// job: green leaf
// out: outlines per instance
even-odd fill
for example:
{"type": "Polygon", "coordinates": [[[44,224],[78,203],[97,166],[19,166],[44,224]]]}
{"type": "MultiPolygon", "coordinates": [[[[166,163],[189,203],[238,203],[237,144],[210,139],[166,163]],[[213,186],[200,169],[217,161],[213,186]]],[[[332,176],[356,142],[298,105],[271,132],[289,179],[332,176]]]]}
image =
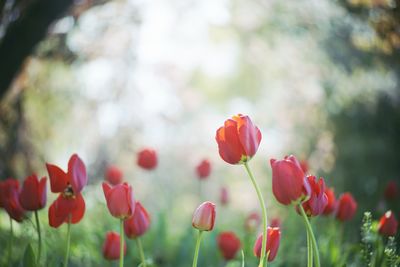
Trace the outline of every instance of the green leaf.
{"type": "Polygon", "coordinates": [[[36,258],[33,250],[31,245],[29,244],[28,244],[25,250],[23,261],[23,267],[37,267],[36,260],[36,258]]]}

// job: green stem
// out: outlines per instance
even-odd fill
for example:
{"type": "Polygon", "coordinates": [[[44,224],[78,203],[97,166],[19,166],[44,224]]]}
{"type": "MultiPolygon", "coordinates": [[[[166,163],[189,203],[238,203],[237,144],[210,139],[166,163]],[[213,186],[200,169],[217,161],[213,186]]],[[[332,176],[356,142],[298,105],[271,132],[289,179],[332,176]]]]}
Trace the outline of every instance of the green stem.
{"type": "Polygon", "coordinates": [[[8,266],[11,266],[12,256],[13,239],[13,224],[12,219],[13,218],[9,217],[10,221],[10,237],[9,241],[8,256],[8,266]]]}
{"type": "Polygon", "coordinates": [[[244,165],[249,176],[256,191],[261,207],[262,211],[263,225],[263,232],[262,245],[260,258],[259,267],[264,267],[264,262],[268,263],[265,260],[266,249],[267,239],[267,232],[266,234],[267,228],[267,214],[265,205],[264,200],[259,187],[249,167],[247,162],[245,162],[244,165]]]}
{"type": "Polygon", "coordinates": [[[308,232],[309,231],[305,231],[307,232],[307,252],[308,250],[307,259],[307,266],[309,267],[313,267],[313,256],[312,245],[310,235],[308,232]]]}
{"type": "Polygon", "coordinates": [[[140,256],[142,263],[141,267],[146,267],[146,263],[143,247],[141,241],[139,237],[138,236],[135,240],[137,244],[139,250],[140,256]]]}
{"type": "Polygon", "coordinates": [[[41,232],[39,219],[38,215],[38,211],[37,210],[34,212],[35,216],[37,229],[38,239],[38,253],[37,260],[38,264],[40,262],[41,252],[41,246],[42,242],[41,237],[41,232]]]}
{"type": "Polygon", "coordinates": [[[202,237],[202,235],[203,231],[199,230],[198,233],[197,241],[196,244],[194,257],[192,267],[197,267],[198,254],[199,254],[200,245],[202,237]]]}
{"type": "Polygon", "coordinates": [[[124,265],[124,221],[122,218],[120,221],[120,256],[119,267],[123,267],[124,265]]]}
{"type": "Polygon", "coordinates": [[[319,254],[317,243],[315,237],[310,223],[307,216],[301,203],[298,206],[301,212],[306,228],[311,240],[311,242],[313,249],[313,254],[315,261],[315,263],[316,267],[320,267],[320,263],[319,254]]]}
{"type": "Polygon", "coordinates": [[[68,266],[68,262],[70,250],[70,246],[71,232],[71,215],[70,213],[68,217],[67,230],[67,238],[66,251],[64,259],[64,263],[63,266],[66,267],[68,266]]]}

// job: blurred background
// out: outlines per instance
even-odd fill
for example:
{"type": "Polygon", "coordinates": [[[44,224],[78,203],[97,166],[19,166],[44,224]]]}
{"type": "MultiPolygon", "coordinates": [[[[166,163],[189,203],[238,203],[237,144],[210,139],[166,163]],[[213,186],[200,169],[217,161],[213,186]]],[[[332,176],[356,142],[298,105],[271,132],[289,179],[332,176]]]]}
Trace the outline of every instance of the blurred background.
{"type": "MultiPolygon", "coordinates": [[[[45,162],[53,163],[65,169],[71,154],[78,153],[85,163],[89,174],[89,185],[83,193],[87,204],[87,211],[81,223],[73,227],[71,266],[112,266],[100,256],[105,231],[118,229],[118,223],[108,213],[100,184],[104,179],[105,168],[111,164],[120,167],[126,180],[133,186],[135,195],[148,209],[152,218],[152,228],[144,241],[147,254],[161,266],[186,266],[191,263],[194,242],[191,221],[192,212],[201,201],[210,200],[217,203],[217,230],[207,235],[199,266],[221,266],[221,258],[215,248],[215,235],[222,230],[242,231],[244,219],[250,211],[258,211],[257,198],[242,166],[230,166],[219,158],[214,132],[229,117],[238,113],[247,114],[261,130],[263,137],[258,153],[250,163],[256,177],[263,188],[270,217],[280,217],[283,223],[281,252],[272,266],[298,266],[299,245],[305,251],[305,237],[298,237],[295,230],[303,227],[301,221],[293,210],[279,205],[272,194],[269,159],[291,154],[308,161],[310,172],[324,177],[328,185],[334,187],[337,194],[347,191],[352,192],[359,205],[356,217],[344,227],[349,240],[357,242],[362,213],[369,209],[378,219],[391,204],[383,201],[383,192],[388,180],[400,180],[400,0],[347,0],[343,1],[313,0],[280,1],[276,0],[152,0],[0,0],[0,178],[23,178],[34,172],[41,176],[46,176],[45,162]],[[136,164],[136,152],[145,147],[155,148],[159,157],[159,166],[151,172],[140,169],[136,164]],[[195,167],[205,157],[213,164],[210,177],[202,182],[197,179],[195,167]],[[226,187],[230,196],[228,205],[219,205],[220,187],[226,187]]],[[[45,228],[48,245],[65,236],[65,229],[45,228]]],[[[61,241],[58,253],[48,253],[49,262],[62,258],[64,245],[61,241]]],[[[127,262],[137,263],[135,247],[132,242],[127,262]]],[[[8,217],[2,211],[0,225],[4,232],[8,229],[8,217]]],[[[29,223],[17,227],[17,234],[29,233],[29,223]]],[[[47,225],[47,211],[42,211],[41,220],[47,225]]],[[[250,265],[254,258],[250,251],[246,256],[250,265]]],[[[251,247],[255,239],[253,235],[249,243],[251,247]]],[[[49,194],[49,203],[56,197],[49,194]]]]}

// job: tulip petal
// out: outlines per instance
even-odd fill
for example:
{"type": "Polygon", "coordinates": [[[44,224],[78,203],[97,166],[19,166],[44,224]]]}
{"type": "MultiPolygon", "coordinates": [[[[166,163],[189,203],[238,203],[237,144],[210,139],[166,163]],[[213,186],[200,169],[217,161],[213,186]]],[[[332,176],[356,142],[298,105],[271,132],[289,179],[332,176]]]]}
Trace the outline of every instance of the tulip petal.
{"type": "Polygon", "coordinates": [[[49,224],[51,227],[58,228],[67,218],[69,213],[60,208],[63,206],[64,197],[60,194],[58,198],[53,202],[49,209],[48,216],[49,220],[49,224]]]}
{"type": "Polygon", "coordinates": [[[59,193],[64,191],[64,190],[67,186],[69,182],[69,179],[67,174],[61,169],[58,166],[46,163],[46,167],[49,174],[51,191],[54,193],[59,193]]]}
{"type": "Polygon", "coordinates": [[[232,152],[231,147],[227,144],[225,134],[225,129],[224,127],[220,127],[217,131],[216,135],[216,139],[218,146],[220,155],[223,160],[231,164],[238,164],[241,159],[241,154],[235,153],[237,152],[232,152]]]}
{"type": "MultiPolygon", "coordinates": [[[[81,194],[79,194],[72,200],[75,202],[75,206],[71,213],[71,223],[74,224],[78,223],[83,217],[85,212],[85,202],[81,194]]],[[[67,221],[68,220],[64,221],[67,222],[67,221]]]]}
{"type": "Polygon", "coordinates": [[[75,194],[77,194],[81,192],[83,188],[87,183],[88,179],[85,166],[83,162],[79,157],[77,154],[75,154],[71,156],[71,157],[68,164],[68,175],[69,175],[72,188],[75,194]]]}
{"type": "Polygon", "coordinates": [[[258,149],[261,139],[261,134],[260,130],[256,127],[254,125],[251,120],[248,116],[238,116],[240,117],[236,117],[237,125],[237,130],[239,134],[239,139],[242,146],[245,152],[245,154],[251,157],[255,154],[258,149]]]}

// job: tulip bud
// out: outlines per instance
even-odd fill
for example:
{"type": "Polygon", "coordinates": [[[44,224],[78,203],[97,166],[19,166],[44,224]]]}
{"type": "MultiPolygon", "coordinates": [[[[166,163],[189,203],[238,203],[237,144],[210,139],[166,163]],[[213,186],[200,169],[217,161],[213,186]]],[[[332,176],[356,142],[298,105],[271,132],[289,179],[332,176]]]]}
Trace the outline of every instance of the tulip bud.
{"type": "Polygon", "coordinates": [[[379,233],[384,236],[395,236],[397,232],[398,225],[398,221],[396,220],[395,216],[392,211],[389,210],[382,216],[379,223],[378,228],[379,233]]]}
{"type": "Polygon", "coordinates": [[[138,153],[137,162],[137,164],[144,169],[149,170],[156,168],[158,162],[157,155],[156,151],[152,149],[148,148],[146,148],[142,150],[138,153]]]}
{"type": "Polygon", "coordinates": [[[45,207],[47,198],[46,191],[46,182],[48,178],[44,177],[39,181],[38,177],[34,174],[25,179],[21,192],[19,196],[19,200],[21,205],[25,210],[34,211],[39,210],[45,207]]]}
{"type": "Polygon", "coordinates": [[[229,196],[228,191],[226,187],[222,187],[220,190],[220,201],[222,205],[224,205],[228,204],[229,200],[229,196]]]}
{"type": "Polygon", "coordinates": [[[196,210],[193,215],[192,224],[193,227],[201,231],[210,231],[213,229],[215,221],[216,212],[214,203],[208,201],[203,203],[196,209],[196,210]]]}
{"type": "Polygon", "coordinates": [[[350,193],[345,193],[340,196],[340,197],[337,204],[336,211],[336,219],[337,219],[341,221],[346,221],[352,219],[356,212],[357,207],[357,203],[356,202],[350,193]]]}
{"type": "Polygon", "coordinates": [[[387,200],[393,200],[397,198],[399,194],[399,190],[396,182],[392,180],[388,182],[384,192],[384,195],[387,200]]]}
{"type": "MultiPolygon", "coordinates": [[[[328,199],[326,194],[325,193],[325,183],[323,179],[324,178],[321,178],[317,181],[316,177],[311,175],[306,178],[310,186],[311,191],[310,196],[308,200],[302,203],[303,208],[308,217],[315,216],[321,215],[328,203],[328,199]]],[[[298,209],[297,205],[295,209],[298,209]]]]}
{"type": "Polygon", "coordinates": [[[247,218],[246,217],[245,224],[245,230],[250,233],[256,231],[259,226],[261,222],[261,219],[259,214],[255,212],[252,213],[251,212],[247,218]]]}
{"type": "Polygon", "coordinates": [[[125,219],[130,217],[133,215],[135,208],[135,201],[133,195],[132,187],[126,183],[116,185],[116,186],[112,187],[106,183],[103,183],[103,189],[105,197],[107,202],[107,206],[112,216],[121,219],[125,219]]]}
{"type": "MultiPolygon", "coordinates": [[[[274,260],[278,251],[280,243],[280,239],[281,233],[279,228],[277,227],[273,228],[269,227],[267,229],[267,238],[266,251],[266,255],[268,255],[268,262],[270,262],[274,260]]],[[[255,243],[253,251],[255,256],[259,258],[260,258],[261,254],[262,244],[262,234],[260,234],[255,243]]]]}
{"type": "Polygon", "coordinates": [[[218,129],[216,133],[216,140],[221,158],[228,163],[233,164],[241,164],[249,161],[254,156],[257,151],[262,138],[261,133],[257,126],[254,125],[249,117],[240,114],[225,121],[223,126],[218,129]]]}
{"type": "Polygon", "coordinates": [[[241,243],[238,237],[232,232],[221,232],[217,237],[217,243],[223,257],[227,261],[235,258],[235,256],[240,248],[241,247],[241,243]]]}
{"type": "Polygon", "coordinates": [[[329,215],[334,212],[336,204],[336,199],[333,188],[325,188],[325,193],[327,197],[328,201],[326,206],[323,212],[323,215],[329,215]]]}
{"type": "Polygon", "coordinates": [[[111,165],[107,167],[105,174],[106,181],[107,181],[112,185],[116,185],[122,183],[123,175],[122,171],[116,166],[112,165],[111,165]]]}
{"type": "MultiPolygon", "coordinates": [[[[106,234],[106,238],[104,242],[102,250],[103,250],[103,255],[105,259],[110,260],[118,260],[120,257],[120,236],[118,233],[114,232],[109,232],[106,234]]],[[[124,240],[124,256],[126,255],[127,245],[126,247],[126,243],[124,240]]]]}
{"type": "Polygon", "coordinates": [[[11,178],[7,179],[1,183],[0,190],[0,196],[2,204],[4,208],[7,212],[11,218],[18,222],[22,222],[22,221],[25,217],[25,211],[20,204],[19,199],[19,184],[18,180],[11,178]]]}
{"type": "Polygon", "coordinates": [[[272,169],[272,185],[273,193],[275,197],[281,204],[286,205],[293,204],[297,204],[304,200],[309,196],[310,192],[310,186],[305,178],[305,174],[301,168],[300,164],[295,157],[291,155],[292,156],[286,156],[283,160],[279,160],[271,159],[270,162],[272,169]]]}
{"type": "Polygon", "coordinates": [[[124,221],[124,227],[125,233],[128,237],[133,239],[143,235],[149,228],[150,226],[150,218],[146,210],[141,204],[140,202],[136,202],[135,210],[133,216],[124,221]]]}
{"type": "Polygon", "coordinates": [[[209,161],[210,160],[204,159],[196,167],[196,171],[197,175],[200,180],[205,179],[210,175],[211,171],[211,165],[209,161]]]}

